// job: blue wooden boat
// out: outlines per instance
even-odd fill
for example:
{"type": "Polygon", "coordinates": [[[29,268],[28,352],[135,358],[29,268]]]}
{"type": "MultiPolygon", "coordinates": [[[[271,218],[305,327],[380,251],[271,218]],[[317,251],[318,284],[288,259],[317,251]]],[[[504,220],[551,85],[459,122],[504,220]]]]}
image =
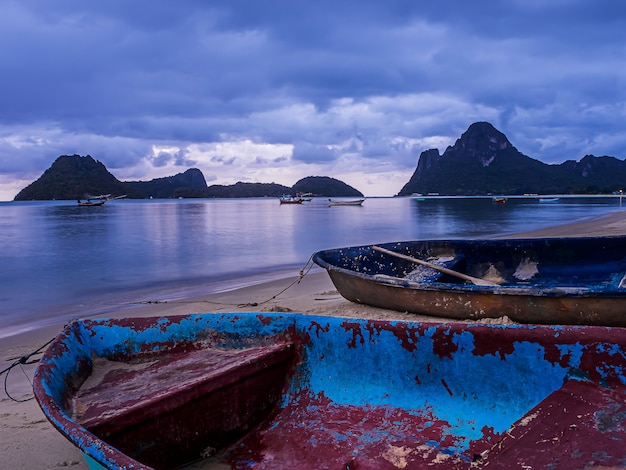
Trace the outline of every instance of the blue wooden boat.
{"type": "Polygon", "coordinates": [[[314,254],[313,261],[326,269],[340,294],[350,301],[406,312],[456,319],[473,320],[506,316],[515,321],[523,323],[626,326],[626,237],[590,237],[586,238],[562,238],[412,241],[382,244],[378,248],[370,245],[325,250],[314,254]]]}
{"type": "Polygon", "coordinates": [[[236,313],[144,318],[82,320],[70,323],[45,352],[35,374],[34,393],[44,413],[58,430],[83,451],[91,469],[245,468],[260,469],[347,469],[594,468],[624,465],[626,454],[626,329],[604,327],[395,322],[292,314],[236,313]]]}

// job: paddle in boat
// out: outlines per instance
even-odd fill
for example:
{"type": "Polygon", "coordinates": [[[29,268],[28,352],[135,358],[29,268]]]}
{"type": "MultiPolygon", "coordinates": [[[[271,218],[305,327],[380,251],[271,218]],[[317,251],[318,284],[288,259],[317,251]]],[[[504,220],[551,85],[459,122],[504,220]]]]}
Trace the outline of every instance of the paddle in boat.
{"type": "Polygon", "coordinates": [[[313,254],[313,261],[326,270],[341,295],[351,301],[389,309],[448,318],[473,320],[506,316],[519,323],[562,324],[588,324],[626,327],[626,237],[596,237],[592,238],[453,240],[412,241],[331,249],[313,254]]]}
{"type": "Polygon", "coordinates": [[[363,203],[365,199],[349,200],[340,200],[328,198],[329,204],[329,206],[361,206],[363,203]]]}
{"type": "Polygon", "coordinates": [[[81,320],[69,324],[47,349],[34,375],[34,395],[51,424],[82,451],[91,469],[249,468],[254,469],[404,469],[611,468],[623,465],[626,436],[626,329],[605,327],[501,325],[388,321],[257,312],[163,317],[81,320]]]}

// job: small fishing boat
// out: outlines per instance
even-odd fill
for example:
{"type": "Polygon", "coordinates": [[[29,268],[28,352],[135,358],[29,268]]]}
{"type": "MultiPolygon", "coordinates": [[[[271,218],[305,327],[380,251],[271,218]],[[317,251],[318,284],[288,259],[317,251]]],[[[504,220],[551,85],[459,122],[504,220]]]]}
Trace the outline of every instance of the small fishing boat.
{"type": "Polygon", "coordinates": [[[626,327],[626,237],[594,237],[592,238],[452,240],[411,241],[385,244],[378,247],[368,245],[320,251],[313,255],[313,261],[326,270],[341,295],[351,301],[389,309],[456,319],[477,319],[507,316],[516,322],[550,324],[588,324],[626,327]]]}
{"type": "Polygon", "coordinates": [[[281,195],[279,199],[280,204],[301,204],[303,203],[303,199],[298,197],[294,197],[291,195],[281,195]]]}
{"type": "Polygon", "coordinates": [[[507,202],[507,198],[502,196],[497,196],[492,198],[492,202],[496,204],[504,204],[507,202]]]}
{"type": "Polygon", "coordinates": [[[349,200],[340,200],[328,198],[329,204],[329,206],[361,206],[363,203],[365,199],[349,200]]]}
{"type": "Polygon", "coordinates": [[[88,206],[86,207],[93,206],[101,206],[105,204],[106,200],[107,199],[99,199],[95,200],[89,199],[83,201],[79,199],[77,202],[79,206],[88,206]]]}
{"type": "Polygon", "coordinates": [[[82,451],[91,469],[251,468],[256,469],[395,469],[610,468],[623,465],[626,436],[626,329],[605,327],[500,325],[387,321],[258,312],[143,318],[81,320],[70,323],[46,350],[34,375],[34,393],[45,415],[60,432],[82,451]]]}
{"type": "Polygon", "coordinates": [[[559,201],[559,197],[543,197],[539,198],[539,203],[555,203],[559,201]]]}
{"type": "Polygon", "coordinates": [[[95,196],[91,195],[87,195],[86,200],[84,201],[80,199],[77,200],[79,206],[100,206],[105,204],[105,202],[115,200],[122,199],[126,198],[126,195],[122,195],[113,197],[111,194],[104,194],[95,196]]]}

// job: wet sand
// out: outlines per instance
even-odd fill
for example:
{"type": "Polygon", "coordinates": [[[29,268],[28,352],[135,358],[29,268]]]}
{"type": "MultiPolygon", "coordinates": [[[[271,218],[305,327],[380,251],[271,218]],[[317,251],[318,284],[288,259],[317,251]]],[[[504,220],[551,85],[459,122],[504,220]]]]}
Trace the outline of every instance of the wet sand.
{"type": "MultiPolygon", "coordinates": [[[[117,316],[150,316],[213,312],[260,311],[289,311],[325,315],[367,318],[443,321],[438,319],[355,304],[345,300],[336,291],[326,272],[316,267],[299,279],[297,273],[292,277],[206,296],[149,304],[121,310],[117,316]]],[[[3,468],[18,469],[53,469],[69,467],[82,470],[88,469],[78,450],[56,431],[46,419],[34,399],[28,400],[32,395],[30,383],[36,364],[28,364],[13,369],[8,377],[7,390],[14,399],[29,401],[17,402],[8,398],[3,389],[0,393],[0,448],[3,468]]],[[[626,235],[626,211],[619,211],[602,217],[514,235],[518,237],[570,237],[626,235]]],[[[61,330],[62,324],[29,332],[0,340],[0,370],[43,345],[61,330]]],[[[503,234],[499,239],[513,236],[503,234]]]]}

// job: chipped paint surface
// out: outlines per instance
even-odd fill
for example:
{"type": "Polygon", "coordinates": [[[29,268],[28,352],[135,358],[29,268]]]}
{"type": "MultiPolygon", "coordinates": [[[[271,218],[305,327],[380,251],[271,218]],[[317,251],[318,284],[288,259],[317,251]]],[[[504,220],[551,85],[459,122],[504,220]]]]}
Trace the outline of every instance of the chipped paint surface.
{"type": "MultiPolygon", "coordinates": [[[[168,430],[166,437],[186,432],[203,437],[196,443],[174,441],[172,449],[197,448],[196,457],[238,468],[353,468],[408,469],[429,466],[444,468],[511,468],[521,464],[541,468],[556,461],[565,468],[582,467],[589,462],[614,467],[626,461],[626,331],[619,328],[596,327],[471,325],[456,323],[391,322],[288,314],[238,313],[194,315],[162,318],[79,321],[69,326],[48,349],[35,376],[35,393],[43,410],[54,425],[103,468],[169,468],[184,462],[162,465],[164,457],[154,460],[144,448],[162,427],[168,430]],[[127,390],[119,400],[142,413],[110,418],[105,399],[96,406],[88,391],[108,386],[112,393],[122,382],[127,390]],[[116,429],[106,440],[102,428],[94,427],[90,431],[73,420],[75,396],[82,396],[80,412],[100,416],[105,425],[116,429]],[[94,363],[93,357],[130,364],[121,376],[106,374],[84,385],[94,363]],[[156,374],[161,360],[163,377],[137,373],[136,363],[146,358],[156,374]],[[230,432],[231,440],[214,444],[210,426],[230,432]],[[140,401],[132,398],[132,383],[144,384],[140,401]],[[130,446],[122,454],[107,439],[130,446]],[[567,441],[562,440],[563,426],[567,426],[567,441]],[[165,373],[167,363],[175,373],[165,373]]],[[[160,451],[171,445],[163,440],[160,451]]]]}
{"type": "Polygon", "coordinates": [[[622,307],[626,294],[621,281],[626,274],[626,236],[605,237],[545,239],[432,240],[389,243],[378,246],[399,254],[422,260],[445,255],[454,259],[447,267],[459,274],[497,282],[497,286],[478,286],[452,275],[439,273],[416,280],[413,275],[416,263],[378,252],[368,245],[320,251],[313,256],[313,261],[326,270],[341,295],[351,301],[399,311],[458,319],[496,318],[506,316],[517,322],[536,324],[568,324],[618,326],[626,326],[626,317],[622,307]]]}

